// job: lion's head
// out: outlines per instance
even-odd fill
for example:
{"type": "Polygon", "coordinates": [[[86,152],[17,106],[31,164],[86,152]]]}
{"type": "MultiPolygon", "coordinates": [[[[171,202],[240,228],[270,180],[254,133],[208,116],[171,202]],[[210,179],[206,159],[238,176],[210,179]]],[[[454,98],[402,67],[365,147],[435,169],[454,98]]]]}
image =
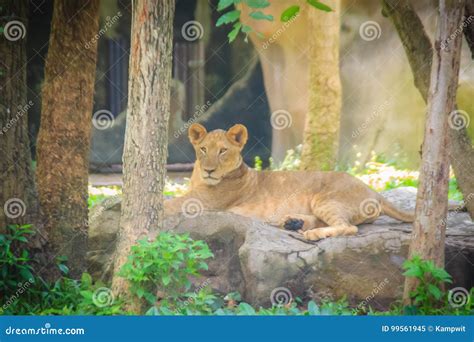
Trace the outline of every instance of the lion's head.
{"type": "Polygon", "coordinates": [[[201,125],[196,123],[190,126],[188,133],[190,141],[194,147],[196,155],[196,159],[200,167],[200,176],[203,182],[209,185],[216,185],[227,175],[241,166],[242,162],[241,152],[248,139],[248,133],[246,127],[240,124],[236,124],[227,131],[218,129],[208,133],[206,129],[201,125]]]}

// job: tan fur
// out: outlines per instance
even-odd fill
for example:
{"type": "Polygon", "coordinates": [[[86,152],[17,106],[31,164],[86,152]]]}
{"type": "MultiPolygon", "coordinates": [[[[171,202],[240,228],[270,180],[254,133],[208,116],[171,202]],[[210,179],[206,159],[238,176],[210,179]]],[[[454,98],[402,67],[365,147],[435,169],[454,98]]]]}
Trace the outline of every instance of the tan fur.
{"type": "Polygon", "coordinates": [[[398,209],[358,179],[344,172],[282,171],[255,171],[243,163],[241,152],[249,136],[244,125],[235,125],[227,131],[217,130],[208,133],[204,127],[199,124],[193,124],[189,129],[189,138],[195,149],[196,161],[191,180],[190,191],[185,195],[165,202],[165,216],[189,210],[185,207],[194,203],[193,210],[206,210],[227,211],[254,218],[282,227],[291,219],[303,220],[302,232],[307,240],[313,240],[342,235],[353,235],[357,233],[357,225],[374,221],[379,215],[384,214],[405,222],[413,222],[413,214],[398,209]]]}

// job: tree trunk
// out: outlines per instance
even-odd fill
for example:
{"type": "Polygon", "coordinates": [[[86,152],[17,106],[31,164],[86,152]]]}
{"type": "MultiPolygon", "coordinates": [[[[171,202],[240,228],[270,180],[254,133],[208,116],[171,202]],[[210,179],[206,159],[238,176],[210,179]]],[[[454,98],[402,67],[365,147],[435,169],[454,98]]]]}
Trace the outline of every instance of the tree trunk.
{"type": "MultiPolygon", "coordinates": [[[[172,51],[174,0],[144,0],[133,2],[128,105],[128,112],[123,159],[123,197],[120,228],[114,270],[113,289],[116,294],[123,295],[128,292],[128,284],[125,279],[118,277],[117,273],[126,261],[131,247],[139,238],[147,235],[150,231],[160,229],[163,221],[163,192],[167,151],[167,133],[170,105],[170,90],[172,63],[172,51]]],[[[140,304],[133,299],[130,310],[139,311],[140,304]]]]}
{"type": "Polygon", "coordinates": [[[310,89],[309,98],[309,111],[306,116],[303,146],[301,160],[301,170],[332,170],[336,165],[340,123],[341,101],[341,85],[339,73],[339,60],[340,0],[332,0],[324,2],[334,10],[328,13],[312,8],[307,8],[311,28],[309,58],[310,62],[309,71],[310,75],[309,85],[310,89]]]}
{"type": "Polygon", "coordinates": [[[45,67],[45,76],[42,97],[41,123],[38,137],[37,152],[37,176],[41,207],[44,215],[44,223],[50,236],[50,240],[57,254],[67,256],[71,277],[78,277],[86,268],[88,206],[87,202],[88,192],[88,171],[92,113],[97,51],[97,40],[93,37],[98,33],[99,0],[76,1],[56,0],[54,6],[49,47],[45,67]]]}
{"type": "MultiPolygon", "coordinates": [[[[433,56],[433,50],[432,45],[425,31],[421,21],[408,0],[383,0],[383,8],[384,14],[390,17],[399,35],[405,50],[414,78],[415,85],[426,103],[428,96],[428,90],[430,86],[430,73],[433,56]]],[[[465,198],[465,204],[472,219],[474,219],[474,200],[469,200],[474,192],[474,177],[472,177],[472,171],[474,168],[474,150],[470,139],[465,128],[462,124],[459,127],[456,122],[452,122],[448,131],[449,139],[449,158],[455,174],[459,187],[465,198]]],[[[460,118],[454,115],[449,118],[454,121],[460,118]]]]}
{"type": "Polygon", "coordinates": [[[465,20],[463,26],[464,34],[472,55],[472,59],[474,59],[474,1],[466,1],[465,12],[465,20]]]}
{"type": "Polygon", "coordinates": [[[0,149],[1,153],[0,164],[0,234],[4,234],[7,225],[14,224],[34,224],[36,235],[29,239],[29,248],[34,261],[45,261],[37,255],[42,254],[46,243],[46,235],[42,226],[39,221],[39,208],[32,164],[28,131],[28,109],[35,104],[31,101],[27,102],[26,66],[27,62],[26,53],[27,15],[27,2],[23,1],[8,0],[1,2],[0,11],[0,16],[5,19],[4,32],[0,40],[0,149]]]}
{"type": "MultiPolygon", "coordinates": [[[[438,267],[444,267],[444,256],[449,170],[448,145],[448,117],[455,107],[455,103],[459,72],[462,35],[458,35],[451,40],[452,34],[460,25],[464,8],[464,0],[440,0],[439,9],[439,21],[436,35],[435,54],[432,65],[430,85],[422,155],[422,165],[419,182],[420,183],[417,196],[416,217],[413,228],[413,238],[410,245],[410,257],[417,255],[424,259],[433,260],[438,267]]],[[[414,290],[417,285],[416,279],[407,277],[405,282],[404,297],[404,304],[410,304],[410,292],[414,290]]]]}

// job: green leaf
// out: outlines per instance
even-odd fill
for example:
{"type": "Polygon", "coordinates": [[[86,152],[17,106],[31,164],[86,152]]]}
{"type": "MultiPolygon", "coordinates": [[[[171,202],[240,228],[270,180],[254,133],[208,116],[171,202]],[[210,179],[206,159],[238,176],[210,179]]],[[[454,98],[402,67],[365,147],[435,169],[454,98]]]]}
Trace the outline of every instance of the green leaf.
{"type": "Polygon", "coordinates": [[[64,264],[58,264],[58,266],[61,272],[65,273],[63,274],[68,274],[69,270],[69,268],[64,264]]]}
{"type": "Polygon", "coordinates": [[[314,315],[319,315],[320,313],[320,312],[319,308],[315,302],[311,300],[311,301],[308,302],[308,310],[309,314],[314,315]]]}
{"type": "Polygon", "coordinates": [[[298,14],[300,10],[300,6],[296,5],[294,5],[289,7],[285,10],[283,12],[280,19],[282,22],[286,22],[290,20],[298,14]]]}
{"type": "Polygon", "coordinates": [[[218,7],[217,6],[217,11],[221,11],[229,7],[234,4],[234,0],[219,0],[218,7]]]}
{"type": "MultiPolygon", "coordinates": [[[[243,25],[242,28],[242,32],[244,33],[248,33],[252,31],[252,28],[251,27],[247,25],[243,25]]],[[[212,256],[213,256],[212,252],[211,255],[212,256]]]]}
{"type": "Polygon", "coordinates": [[[171,280],[170,276],[168,275],[163,275],[162,277],[162,281],[165,286],[169,284],[171,280]]]}
{"type": "Polygon", "coordinates": [[[267,0],[246,0],[246,3],[249,7],[254,8],[265,8],[269,6],[270,4],[271,3],[267,0]]]}
{"type": "Polygon", "coordinates": [[[235,24],[234,25],[232,31],[229,32],[228,36],[229,42],[233,42],[236,38],[241,29],[242,25],[241,23],[237,23],[235,24]]]}
{"type": "Polygon", "coordinates": [[[442,291],[436,286],[432,284],[428,284],[428,290],[438,301],[442,296],[442,291]]]}
{"type": "Polygon", "coordinates": [[[234,10],[224,14],[217,20],[216,25],[218,27],[224,24],[232,23],[239,19],[240,17],[240,13],[242,13],[238,10],[234,10]]]}
{"type": "Polygon", "coordinates": [[[260,11],[253,11],[248,15],[254,19],[259,20],[264,20],[273,21],[274,19],[272,15],[268,15],[260,11]]]}
{"type": "Polygon", "coordinates": [[[238,307],[239,309],[239,314],[242,315],[255,315],[255,311],[253,308],[253,307],[246,303],[240,303],[238,307]]]}
{"type": "Polygon", "coordinates": [[[308,3],[314,7],[320,10],[327,12],[331,12],[333,10],[330,7],[316,0],[307,0],[308,3]]]}
{"type": "Polygon", "coordinates": [[[419,278],[423,277],[423,273],[424,274],[421,268],[417,265],[413,265],[402,274],[408,277],[414,277],[419,278]]]}

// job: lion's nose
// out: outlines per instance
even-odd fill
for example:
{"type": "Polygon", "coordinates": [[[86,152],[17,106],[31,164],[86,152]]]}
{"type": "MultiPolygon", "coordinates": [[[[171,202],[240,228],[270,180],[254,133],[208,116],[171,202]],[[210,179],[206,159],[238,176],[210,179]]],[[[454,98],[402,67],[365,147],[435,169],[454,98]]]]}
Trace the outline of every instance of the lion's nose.
{"type": "Polygon", "coordinates": [[[209,174],[210,174],[215,171],[215,168],[204,168],[204,172],[205,171],[209,174]]]}

